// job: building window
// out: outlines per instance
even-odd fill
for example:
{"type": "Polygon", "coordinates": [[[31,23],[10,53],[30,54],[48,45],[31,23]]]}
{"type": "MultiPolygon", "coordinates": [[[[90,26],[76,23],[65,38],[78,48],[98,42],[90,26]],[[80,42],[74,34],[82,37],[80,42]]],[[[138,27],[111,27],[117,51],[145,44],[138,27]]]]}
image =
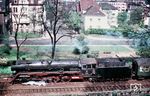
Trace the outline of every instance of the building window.
{"type": "Polygon", "coordinates": [[[98,22],[99,21],[102,19],[98,18],[98,22]]]}
{"type": "Polygon", "coordinates": [[[13,12],[17,12],[17,7],[13,7],[13,12]]]}
{"type": "Polygon", "coordinates": [[[14,0],[14,3],[17,4],[17,0],[14,0]]]}
{"type": "Polygon", "coordinates": [[[92,21],[92,18],[90,18],[90,21],[92,21]]]}

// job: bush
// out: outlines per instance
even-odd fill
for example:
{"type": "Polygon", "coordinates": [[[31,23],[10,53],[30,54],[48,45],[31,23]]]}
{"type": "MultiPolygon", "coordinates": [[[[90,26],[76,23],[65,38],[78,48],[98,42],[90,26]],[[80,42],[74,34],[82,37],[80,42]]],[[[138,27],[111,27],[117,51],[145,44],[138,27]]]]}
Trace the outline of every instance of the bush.
{"type": "Polygon", "coordinates": [[[87,54],[89,50],[90,49],[86,46],[84,46],[82,50],[77,48],[74,48],[73,53],[76,54],[87,54]],[[80,53],[80,51],[81,51],[81,52],[80,53]]]}
{"type": "Polygon", "coordinates": [[[0,74],[12,74],[11,68],[8,66],[0,66],[0,74]]]}
{"type": "Polygon", "coordinates": [[[150,47],[141,47],[140,49],[139,47],[137,54],[143,57],[150,57],[150,47]]]}
{"type": "Polygon", "coordinates": [[[85,34],[94,34],[105,35],[106,34],[104,29],[90,29],[87,31],[85,31],[85,34]]]}
{"type": "Polygon", "coordinates": [[[0,47],[0,55],[3,56],[10,54],[10,52],[12,48],[7,44],[3,45],[5,46],[0,47]]]}
{"type": "Polygon", "coordinates": [[[80,54],[80,50],[78,48],[74,48],[73,53],[76,54],[80,54]]]}
{"type": "Polygon", "coordinates": [[[89,50],[90,49],[86,46],[84,46],[82,50],[81,54],[87,54],[89,50]]]}
{"type": "Polygon", "coordinates": [[[76,38],[75,43],[75,47],[73,51],[74,54],[84,54],[88,53],[89,49],[87,45],[87,43],[84,36],[82,35],[77,37],[76,38]]]}
{"type": "Polygon", "coordinates": [[[104,35],[111,36],[115,36],[119,37],[122,36],[122,32],[118,31],[120,30],[110,29],[91,29],[87,31],[86,30],[85,34],[93,34],[104,35]]]}

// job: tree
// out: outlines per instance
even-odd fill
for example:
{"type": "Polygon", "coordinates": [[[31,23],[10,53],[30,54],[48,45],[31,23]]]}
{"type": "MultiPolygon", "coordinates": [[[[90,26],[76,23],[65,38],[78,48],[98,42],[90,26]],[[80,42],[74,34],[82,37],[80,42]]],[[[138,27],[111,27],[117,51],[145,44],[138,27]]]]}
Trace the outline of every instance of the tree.
{"type": "Polygon", "coordinates": [[[76,11],[71,11],[69,15],[69,19],[67,18],[66,18],[68,22],[68,26],[74,30],[79,33],[79,31],[81,28],[81,18],[79,14],[80,13],[74,12],[76,11]]]}
{"type": "Polygon", "coordinates": [[[126,22],[127,24],[127,17],[128,19],[127,12],[122,12],[120,13],[119,13],[117,18],[118,20],[119,27],[122,27],[126,22]]]}
{"type": "Polygon", "coordinates": [[[20,59],[20,49],[22,45],[27,39],[28,35],[27,37],[27,33],[26,35],[22,41],[20,43],[18,40],[18,36],[19,28],[21,24],[20,20],[21,22],[21,17],[22,19],[25,13],[23,10],[24,10],[24,8],[22,4],[21,10],[19,14],[12,14],[13,19],[14,19],[16,27],[15,25],[14,28],[15,26],[14,30],[15,28],[14,33],[15,34],[14,37],[15,41],[17,50],[16,57],[17,60],[20,59]]]}
{"type": "Polygon", "coordinates": [[[130,13],[130,24],[134,24],[132,25],[137,24],[141,26],[143,22],[143,11],[144,11],[142,7],[139,7],[137,8],[130,13]]]}
{"type": "Polygon", "coordinates": [[[47,32],[49,36],[51,41],[52,49],[51,57],[53,60],[55,56],[56,46],[59,40],[66,36],[67,36],[71,37],[72,36],[67,33],[69,32],[65,32],[68,30],[64,30],[65,22],[64,16],[67,16],[64,14],[68,14],[70,10],[65,10],[65,7],[62,2],[59,2],[59,0],[45,0],[43,8],[43,13],[45,8],[46,13],[47,11],[47,16],[45,17],[48,17],[46,21],[44,20],[44,16],[42,16],[42,23],[46,32],[47,32]]]}
{"type": "Polygon", "coordinates": [[[87,41],[86,43],[85,38],[83,35],[81,35],[77,37],[75,41],[75,47],[73,51],[74,54],[84,54],[88,53],[89,49],[87,45],[87,41]]]}
{"type": "Polygon", "coordinates": [[[146,57],[150,57],[150,29],[145,29],[139,32],[137,32],[137,33],[134,37],[134,42],[135,40],[134,44],[135,42],[136,47],[138,50],[138,54],[141,56],[146,57]]]}

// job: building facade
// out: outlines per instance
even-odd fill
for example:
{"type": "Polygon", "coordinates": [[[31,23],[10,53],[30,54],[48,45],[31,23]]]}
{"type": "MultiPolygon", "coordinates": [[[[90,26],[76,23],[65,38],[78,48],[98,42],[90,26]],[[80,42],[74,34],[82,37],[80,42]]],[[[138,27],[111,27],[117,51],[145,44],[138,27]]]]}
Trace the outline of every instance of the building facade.
{"type": "Polygon", "coordinates": [[[36,32],[40,33],[44,31],[44,29],[42,23],[43,19],[42,18],[46,19],[46,13],[43,9],[43,4],[44,0],[12,0],[10,6],[11,10],[12,26],[12,30],[14,31],[18,30],[20,32],[34,32],[34,33],[36,32]]]}
{"type": "Polygon", "coordinates": [[[106,14],[101,11],[98,7],[92,6],[84,13],[83,18],[84,16],[84,30],[95,29],[109,29],[110,27],[108,23],[108,20],[106,14]]]}

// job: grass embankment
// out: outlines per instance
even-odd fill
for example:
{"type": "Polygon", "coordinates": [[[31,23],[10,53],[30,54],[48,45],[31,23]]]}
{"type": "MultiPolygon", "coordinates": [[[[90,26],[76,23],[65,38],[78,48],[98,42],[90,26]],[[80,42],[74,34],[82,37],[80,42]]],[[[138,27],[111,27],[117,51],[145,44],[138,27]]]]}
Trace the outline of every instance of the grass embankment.
{"type": "MultiPolygon", "coordinates": [[[[22,46],[21,49],[21,55],[20,53],[21,58],[25,57],[25,58],[37,60],[35,59],[49,59],[51,52],[51,46],[22,46]]],[[[132,51],[128,48],[124,46],[115,45],[114,47],[113,45],[107,46],[96,45],[92,46],[93,45],[89,46],[90,50],[89,49],[89,53],[96,52],[100,53],[105,52],[119,53],[120,52],[125,52],[127,53],[132,51]]],[[[79,56],[72,53],[74,48],[74,46],[67,45],[65,46],[57,46],[56,51],[56,57],[61,58],[61,57],[63,58],[67,57],[65,58],[75,58],[79,57],[79,56]]],[[[4,57],[8,59],[6,60],[15,60],[16,58],[16,50],[17,49],[13,48],[11,49],[9,54],[5,54],[4,57]]]]}

